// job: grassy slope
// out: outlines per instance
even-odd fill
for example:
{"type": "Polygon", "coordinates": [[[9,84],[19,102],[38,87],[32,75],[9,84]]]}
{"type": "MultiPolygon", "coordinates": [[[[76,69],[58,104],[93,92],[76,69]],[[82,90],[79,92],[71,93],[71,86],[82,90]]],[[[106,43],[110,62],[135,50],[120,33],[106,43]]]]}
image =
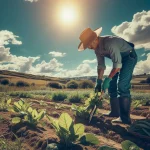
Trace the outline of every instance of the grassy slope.
{"type": "MultiPolygon", "coordinates": [[[[0,70],[0,79],[9,79],[11,83],[12,82],[15,83],[20,80],[23,81],[30,83],[28,84],[35,83],[37,84],[35,85],[43,86],[47,84],[47,83],[51,81],[63,83],[65,84],[70,79],[59,78],[53,77],[49,77],[45,76],[35,75],[23,73],[16,72],[3,70],[0,70]]],[[[141,82],[139,81],[147,79],[148,76],[150,76],[150,75],[137,75],[138,76],[133,76],[131,83],[134,84],[138,84],[143,85],[139,83],[141,82]]]]}

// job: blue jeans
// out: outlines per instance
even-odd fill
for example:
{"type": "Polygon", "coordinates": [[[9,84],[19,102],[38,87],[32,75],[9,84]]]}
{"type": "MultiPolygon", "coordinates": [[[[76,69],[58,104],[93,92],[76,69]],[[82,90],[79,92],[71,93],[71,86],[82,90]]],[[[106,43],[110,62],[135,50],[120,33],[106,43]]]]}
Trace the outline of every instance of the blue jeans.
{"type": "Polygon", "coordinates": [[[127,56],[122,58],[122,67],[120,71],[121,72],[116,73],[115,75],[110,82],[110,84],[108,90],[110,97],[110,98],[123,97],[129,97],[129,98],[131,97],[130,92],[131,85],[130,81],[131,81],[134,68],[137,62],[137,56],[134,50],[134,55],[130,54],[127,56]]]}

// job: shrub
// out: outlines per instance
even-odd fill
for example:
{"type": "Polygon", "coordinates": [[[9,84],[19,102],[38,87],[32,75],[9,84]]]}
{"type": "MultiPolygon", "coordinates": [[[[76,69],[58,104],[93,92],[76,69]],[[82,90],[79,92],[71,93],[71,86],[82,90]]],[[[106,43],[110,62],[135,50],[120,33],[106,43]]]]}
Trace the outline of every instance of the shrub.
{"type": "Polygon", "coordinates": [[[15,86],[15,83],[10,83],[9,86],[15,86]]]}
{"type": "Polygon", "coordinates": [[[150,83],[150,78],[149,76],[146,80],[147,83],[150,83]]]}
{"type": "Polygon", "coordinates": [[[54,93],[52,96],[52,100],[55,101],[63,101],[67,98],[67,94],[66,93],[58,92],[59,93],[54,93]]]}
{"type": "Polygon", "coordinates": [[[73,94],[69,96],[69,101],[73,103],[78,103],[82,102],[83,98],[84,99],[83,95],[79,95],[78,93],[74,94],[73,94]]]}
{"type": "Polygon", "coordinates": [[[57,82],[51,82],[46,85],[49,87],[58,89],[62,89],[62,86],[57,82]]]}
{"type": "Polygon", "coordinates": [[[94,87],[94,83],[90,80],[83,80],[85,81],[81,81],[79,85],[80,88],[85,88],[83,89],[89,88],[93,88],[94,87]]]}
{"type": "Polygon", "coordinates": [[[141,80],[140,83],[147,83],[147,81],[145,80],[141,80]]]}
{"type": "Polygon", "coordinates": [[[7,79],[3,79],[2,81],[1,79],[1,84],[4,85],[8,85],[9,84],[9,80],[7,79]]]}
{"type": "Polygon", "coordinates": [[[73,89],[77,89],[78,87],[78,83],[76,81],[72,80],[73,81],[69,81],[67,84],[67,88],[73,89]]]}
{"type": "Polygon", "coordinates": [[[20,87],[29,86],[29,83],[22,81],[18,81],[16,84],[17,87],[20,87]]]}
{"type": "Polygon", "coordinates": [[[31,83],[31,86],[35,86],[35,83],[31,83]]]}

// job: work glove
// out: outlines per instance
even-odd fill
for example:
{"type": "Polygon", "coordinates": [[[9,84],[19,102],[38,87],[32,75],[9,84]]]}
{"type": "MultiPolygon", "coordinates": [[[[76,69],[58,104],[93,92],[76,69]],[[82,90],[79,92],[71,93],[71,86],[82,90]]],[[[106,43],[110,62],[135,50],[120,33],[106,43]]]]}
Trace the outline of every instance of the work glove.
{"type": "Polygon", "coordinates": [[[110,88],[109,87],[109,84],[111,80],[111,78],[107,77],[106,77],[103,82],[102,87],[102,89],[105,93],[106,89],[110,88]]]}
{"type": "Polygon", "coordinates": [[[101,88],[102,80],[101,79],[97,79],[95,87],[95,94],[97,92],[101,92],[101,88]]]}

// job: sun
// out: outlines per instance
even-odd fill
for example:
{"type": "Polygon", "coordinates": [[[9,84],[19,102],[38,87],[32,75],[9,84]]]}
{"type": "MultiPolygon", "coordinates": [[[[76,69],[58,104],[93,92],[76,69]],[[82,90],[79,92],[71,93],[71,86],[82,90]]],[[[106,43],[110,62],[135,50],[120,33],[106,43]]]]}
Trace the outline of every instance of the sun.
{"type": "Polygon", "coordinates": [[[77,18],[77,14],[74,8],[70,7],[64,7],[61,12],[61,19],[63,23],[70,24],[75,22],[77,18]]]}

